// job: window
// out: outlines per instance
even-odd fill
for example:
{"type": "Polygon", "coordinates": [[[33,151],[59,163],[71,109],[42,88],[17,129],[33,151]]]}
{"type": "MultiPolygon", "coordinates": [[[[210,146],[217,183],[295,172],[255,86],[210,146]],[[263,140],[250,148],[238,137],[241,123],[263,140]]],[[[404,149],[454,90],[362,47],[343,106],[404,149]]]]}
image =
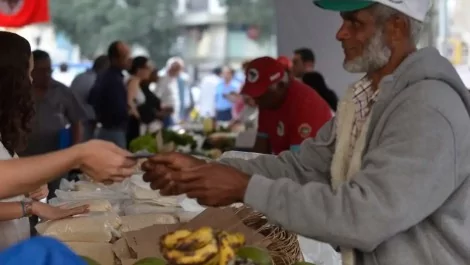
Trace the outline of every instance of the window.
{"type": "Polygon", "coordinates": [[[189,12],[199,12],[208,11],[208,0],[187,0],[186,3],[186,10],[189,12]]]}

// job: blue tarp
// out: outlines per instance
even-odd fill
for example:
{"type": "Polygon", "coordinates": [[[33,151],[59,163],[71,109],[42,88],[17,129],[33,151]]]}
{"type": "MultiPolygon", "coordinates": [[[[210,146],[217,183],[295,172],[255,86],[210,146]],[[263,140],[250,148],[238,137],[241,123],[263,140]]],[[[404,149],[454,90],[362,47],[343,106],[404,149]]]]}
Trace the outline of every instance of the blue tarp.
{"type": "Polygon", "coordinates": [[[78,265],[86,265],[86,263],[62,243],[54,239],[46,237],[35,237],[22,242],[0,253],[0,264],[5,265],[78,265]]]}

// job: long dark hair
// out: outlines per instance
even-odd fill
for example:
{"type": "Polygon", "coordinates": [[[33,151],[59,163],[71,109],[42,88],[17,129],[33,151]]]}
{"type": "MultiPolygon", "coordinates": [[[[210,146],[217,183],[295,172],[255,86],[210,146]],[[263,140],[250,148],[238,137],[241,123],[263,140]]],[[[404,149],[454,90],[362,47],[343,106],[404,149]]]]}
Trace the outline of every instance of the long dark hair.
{"type": "Polygon", "coordinates": [[[34,109],[32,97],[32,86],[30,78],[30,65],[31,49],[30,45],[26,39],[16,34],[4,31],[0,31],[0,138],[3,144],[10,154],[20,151],[26,147],[27,137],[31,130],[30,126],[30,122],[34,114],[34,109]]]}

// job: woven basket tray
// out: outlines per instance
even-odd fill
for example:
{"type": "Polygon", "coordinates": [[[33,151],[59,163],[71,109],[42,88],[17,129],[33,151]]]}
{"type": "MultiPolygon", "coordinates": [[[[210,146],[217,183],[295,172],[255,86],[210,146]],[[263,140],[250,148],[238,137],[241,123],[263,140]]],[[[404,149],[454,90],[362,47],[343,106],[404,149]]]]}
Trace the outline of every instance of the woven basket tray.
{"type": "Polygon", "coordinates": [[[235,208],[235,212],[242,218],[244,224],[249,227],[256,230],[267,238],[271,242],[267,248],[273,260],[273,265],[290,265],[299,261],[303,261],[303,257],[298,240],[297,235],[286,230],[276,225],[269,224],[265,216],[260,213],[254,211],[247,207],[244,206],[235,208]]]}

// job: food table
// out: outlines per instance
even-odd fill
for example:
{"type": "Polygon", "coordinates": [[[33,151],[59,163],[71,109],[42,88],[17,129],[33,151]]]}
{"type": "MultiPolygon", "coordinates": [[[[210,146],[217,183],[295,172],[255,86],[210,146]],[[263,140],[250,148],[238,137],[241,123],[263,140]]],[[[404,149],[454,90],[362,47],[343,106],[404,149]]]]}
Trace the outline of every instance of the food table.
{"type": "MultiPolygon", "coordinates": [[[[240,205],[222,209],[206,208],[183,196],[163,197],[156,191],[151,190],[149,184],[142,181],[142,172],[136,171],[135,175],[121,183],[106,185],[92,182],[85,176],[81,176],[81,180],[74,182],[63,180],[60,189],[56,191],[57,198],[50,201],[50,204],[71,207],[86,204],[90,205],[90,213],[62,220],[41,223],[36,227],[40,235],[51,236],[60,239],[79,255],[87,257],[101,265],[163,264],[161,258],[173,259],[175,265],[183,264],[182,259],[176,257],[195,255],[204,249],[209,250],[218,257],[227,253],[244,253],[249,256],[269,256],[269,263],[258,261],[251,263],[246,260],[239,260],[234,264],[266,264],[283,265],[292,264],[303,260],[317,264],[332,265],[340,265],[339,255],[329,245],[297,236],[279,227],[272,225],[260,214],[240,205]],[[183,249],[174,249],[170,245],[164,245],[160,240],[170,233],[185,233],[188,237],[194,234],[201,235],[200,229],[205,227],[215,229],[207,242],[222,242],[223,237],[231,238],[232,233],[241,233],[244,238],[242,246],[236,244],[223,247],[219,245],[209,245],[205,248],[196,248],[187,253],[183,249]],[[254,254],[260,248],[262,253],[254,254]],[[175,252],[179,255],[168,255],[175,252]],[[140,259],[144,263],[137,263],[140,259]],[[159,258],[159,260],[146,258],[159,258]]],[[[205,136],[196,133],[188,132],[189,128],[198,129],[195,126],[168,130],[152,135],[144,135],[131,143],[132,151],[146,150],[150,152],[162,152],[176,150],[208,157],[218,158],[222,152],[215,153],[211,150],[204,150],[205,136]]],[[[228,151],[222,157],[253,159],[259,154],[228,151]]],[[[212,139],[232,139],[237,133],[225,132],[212,134],[212,139]]],[[[208,263],[199,261],[185,264],[216,264],[225,265],[229,263],[208,263]]]]}

